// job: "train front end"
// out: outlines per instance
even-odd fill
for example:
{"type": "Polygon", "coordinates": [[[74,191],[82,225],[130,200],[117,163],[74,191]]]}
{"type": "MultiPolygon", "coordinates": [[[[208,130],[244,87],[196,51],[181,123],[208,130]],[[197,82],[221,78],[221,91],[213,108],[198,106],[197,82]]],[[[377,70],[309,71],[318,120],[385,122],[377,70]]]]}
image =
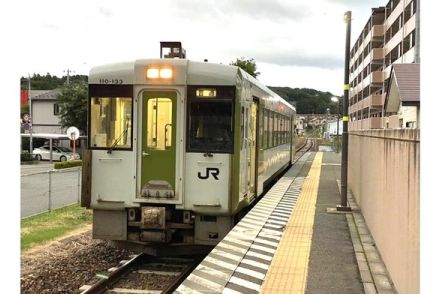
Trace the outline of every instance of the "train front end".
{"type": "Polygon", "coordinates": [[[82,205],[93,209],[93,238],[143,245],[154,244],[215,245],[233,226],[231,197],[232,177],[232,159],[234,148],[234,101],[236,77],[236,69],[226,66],[191,62],[181,59],[149,59],[92,68],[89,77],[88,148],[84,155],[82,205]],[[219,68],[224,73],[218,78],[219,68]]]}

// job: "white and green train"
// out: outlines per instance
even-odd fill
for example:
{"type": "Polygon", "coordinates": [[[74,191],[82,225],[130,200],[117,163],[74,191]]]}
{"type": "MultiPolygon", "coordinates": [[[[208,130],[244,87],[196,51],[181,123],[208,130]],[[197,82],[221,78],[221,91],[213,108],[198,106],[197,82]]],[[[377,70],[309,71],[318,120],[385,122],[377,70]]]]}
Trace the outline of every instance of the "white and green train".
{"type": "Polygon", "coordinates": [[[292,163],[295,151],[295,108],[251,76],[236,66],[191,61],[184,59],[146,59],[91,68],[89,78],[88,125],[88,146],[84,156],[82,205],[93,210],[93,238],[112,240],[120,243],[144,245],[161,243],[191,245],[216,245],[234,225],[241,212],[263,194],[266,187],[292,163]]]}

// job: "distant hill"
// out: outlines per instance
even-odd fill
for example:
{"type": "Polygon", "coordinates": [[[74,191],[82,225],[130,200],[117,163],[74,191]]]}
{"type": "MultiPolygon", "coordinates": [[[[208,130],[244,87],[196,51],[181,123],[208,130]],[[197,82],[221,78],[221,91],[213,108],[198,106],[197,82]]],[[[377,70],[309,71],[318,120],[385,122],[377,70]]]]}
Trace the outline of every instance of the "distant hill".
{"type": "MultiPolygon", "coordinates": [[[[331,102],[331,97],[336,96],[329,92],[322,92],[318,90],[303,88],[277,87],[269,87],[269,88],[296,107],[298,114],[327,114],[327,108],[329,108],[331,114],[337,113],[337,103],[331,102]]],[[[342,100],[339,106],[342,112],[342,100]]]]}
{"type": "MultiPolygon", "coordinates": [[[[296,106],[297,112],[299,114],[325,114],[327,113],[326,109],[329,108],[331,114],[337,113],[337,104],[331,101],[332,93],[328,92],[322,92],[317,90],[305,88],[275,87],[268,87],[271,89],[283,98],[289,101],[291,104],[296,106]]],[[[47,73],[46,75],[34,74],[31,78],[32,83],[30,87],[34,90],[49,90],[57,88],[63,85],[68,77],[64,76],[60,78],[47,73]]],[[[78,80],[82,80],[87,81],[87,75],[71,75],[69,80],[72,82],[78,80]]],[[[21,89],[28,89],[28,81],[27,77],[21,77],[21,89]]],[[[341,110],[342,108],[342,102],[341,104],[341,110]]]]}
{"type": "MultiPolygon", "coordinates": [[[[34,74],[31,78],[31,90],[52,90],[62,86],[67,80],[67,75],[60,78],[54,75],[47,73],[46,75],[34,74]]],[[[89,76],[83,75],[70,75],[69,78],[69,82],[73,82],[78,80],[82,80],[87,81],[89,76]]],[[[28,89],[28,77],[21,77],[21,89],[28,89]]]]}

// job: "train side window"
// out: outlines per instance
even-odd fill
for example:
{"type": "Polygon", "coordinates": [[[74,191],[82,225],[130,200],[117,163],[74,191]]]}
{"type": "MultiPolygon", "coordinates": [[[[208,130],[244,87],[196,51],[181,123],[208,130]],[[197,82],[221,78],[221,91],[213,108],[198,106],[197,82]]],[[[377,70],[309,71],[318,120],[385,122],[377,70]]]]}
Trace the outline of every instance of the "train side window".
{"type": "Polygon", "coordinates": [[[279,122],[278,114],[276,113],[274,113],[274,146],[278,146],[279,142],[278,142],[279,122]]]}
{"type": "Polygon", "coordinates": [[[284,143],[287,143],[287,132],[288,134],[287,127],[288,123],[287,122],[287,117],[284,116],[283,119],[283,123],[284,129],[283,127],[284,133],[283,132],[284,143]]]}
{"type": "Polygon", "coordinates": [[[245,122],[246,122],[245,133],[245,138],[247,138],[247,140],[249,136],[248,133],[248,127],[247,127],[249,124],[249,110],[247,107],[245,110],[246,115],[245,119],[246,117],[245,122]]]}
{"type": "Polygon", "coordinates": [[[241,117],[240,115],[241,120],[240,135],[240,150],[244,149],[243,148],[244,131],[244,108],[242,105],[241,110],[241,117]]]}
{"type": "Polygon", "coordinates": [[[280,140],[280,144],[284,144],[284,116],[282,115],[280,115],[280,130],[279,134],[280,140]]]}
{"type": "Polygon", "coordinates": [[[283,114],[281,117],[281,143],[284,144],[285,144],[285,118],[283,114]]]}
{"type": "Polygon", "coordinates": [[[269,122],[268,139],[268,147],[270,148],[274,146],[273,143],[273,114],[275,114],[271,111],[269,111],[269,122]]]}
{"type": "Polygon", "coordinates": [[[265,149],[268,147],[268,143],[267,145],[268,139],[268,112],[265,108],[263,111],[263,129],[264,129],[263,133],[262,148],[265,149]]]}

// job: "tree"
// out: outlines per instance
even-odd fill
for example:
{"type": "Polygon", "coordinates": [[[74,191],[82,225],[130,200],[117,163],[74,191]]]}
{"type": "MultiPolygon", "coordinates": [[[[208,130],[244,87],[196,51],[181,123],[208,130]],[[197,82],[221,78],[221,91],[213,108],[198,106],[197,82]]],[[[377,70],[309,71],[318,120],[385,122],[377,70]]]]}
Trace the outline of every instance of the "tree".
{"type": "Polygon", "coordinates": [[[234,65],[239,67],[248,73],[255,78],[257,78],[260,73],[261,72],[257,72],[257,66],[254,59],[253,58],[249,59],[245,59],[244,57],[239,58],[241,59],[237,58],[236,61],[230,63],[230,65],[234,65]]]}
{"type": "Polygon", "coordinates": [[[72,126],[74,126],[78,128],[82,134],[85,134],[87,130],[87,111],[88,91],[88,87],[87,83],[83,80],[76,80],[76,81],[63,85],[61,89],[61,94],[58,95],[57,99],[58,99],[60,115],[60,122],[62,127],[65,128],[72,126]]]}

